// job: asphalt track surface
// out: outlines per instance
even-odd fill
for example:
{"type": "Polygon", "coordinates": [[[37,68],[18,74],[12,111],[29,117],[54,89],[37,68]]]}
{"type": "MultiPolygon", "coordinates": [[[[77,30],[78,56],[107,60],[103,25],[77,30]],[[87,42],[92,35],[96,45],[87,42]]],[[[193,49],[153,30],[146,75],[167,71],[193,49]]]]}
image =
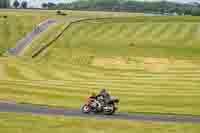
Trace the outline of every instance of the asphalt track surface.
{"type": "Polygon", "coordinates": [[[67,110],[59,108],[51,108],[42,106],[38,106],[26,104],[18,104],[12,103],[0,102],[0,112],[9,112],[27,114],[47,115],[51,115],[56,116],[54,115],[73,117],[83,117],[88,118],[107,119],[117,119],[122,120],[141,121],[162,122],[184,123],[199,123],[200,125],[200,116],[187,116],[177,115],[179,116],[171,115],[153,115],[135,114],[121,113],[117,113],[113,115],[107,116],[100,114],[83,114],[82,112],[78,111],[67,110]]]}
{"type": "Polygon", "coordinates": [[[35,28],[34,29],[33,31],[28,34],[22,39],[17,43],[15,48],[12,48],[7,51],[10,55],[16,56],[19,55],[22,50],[32,42],[34,38],[40,35],[40,33],[41,33],[48,29],[49,25],[50,27],[51,25],[56,23],[58,21],[49,19],[41,23],[35,28]]]}

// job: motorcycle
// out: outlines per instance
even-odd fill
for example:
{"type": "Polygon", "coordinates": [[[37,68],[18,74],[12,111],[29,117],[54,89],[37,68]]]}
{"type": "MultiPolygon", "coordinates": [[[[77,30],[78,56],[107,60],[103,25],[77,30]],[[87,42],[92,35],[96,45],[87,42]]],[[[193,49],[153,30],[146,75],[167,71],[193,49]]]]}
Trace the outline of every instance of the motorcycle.
{"type": "Polygon", "coordinates": [[[119,102],[119,100],[113,97],[112,97],[107,101],[105,102],[104,98],[101,96],[94,98],[93,97],[89,97],[87,100],[87,103],[86,104],[82,106],[81,111],[86,114],[93,112],[94,113],[103,113],[105,115],[110,115],[114,114],[117,109],[117,105],[119,102]]]}

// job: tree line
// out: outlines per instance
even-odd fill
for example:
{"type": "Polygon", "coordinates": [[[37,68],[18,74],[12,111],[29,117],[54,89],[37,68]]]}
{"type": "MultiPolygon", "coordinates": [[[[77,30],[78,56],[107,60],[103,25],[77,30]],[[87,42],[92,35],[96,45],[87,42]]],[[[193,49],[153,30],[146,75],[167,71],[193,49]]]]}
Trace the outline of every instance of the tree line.
{"type": "Polygon", "coordinates": [[[69,3],[61,3],[57,4],[49,2],[50,3],[43,3],[42,6],[43,8],[54,9],[62,9],[77,10],[81,10],[108,11],[130,12],[136,12],[164,14],[170,14],[185,15],[189,15],[200,16],[200,4],[196,3],[186,4],[173,2],[165,1],[149,2],[145,2],[129,0],[79,0],[69,3]]]}
{"type": "MultiPolygon", "coordinates": [[[[200,16],[200,4],[198,3],[184,4],[174,2],[170,2],[165,0],[157,2],[144,2],[132,0],[76,0],[76,1],[69,3],[60,3],[56,4],[51,2],[43,3],[40,7],[47,9],[53,9],[74,10],[83,10],[104,11],[108,11],[129,12],[139,12],[143,13],[164,14],[168,14],[187,15],[200,16]]],[[[0,0],[0,8],[8,8],[12,6],[12,7],[17,8],[27,8],[29,3],[25,0],[21,2],[18,0],[14,0],[14,1],[11,6],[10,0],[0,0]]]]}
{"type": "Polygon", "coordinates": [[[15,0],[13,3],[13,7],[16,8],[27,8],[28,6],[28,2],[26,1],[22,1],[21,3],[17,0],[15,0]]]}
{"type": "Polygon", "coordinates": [[[15,0],[12,4],[12,6],[10,0],[0,0],[0,8],[12,8],[10,7],[19,8],[27,8],[28,6],[28,2],[24,0],[25,1],[19,2],[21,1],[15,0]]]}

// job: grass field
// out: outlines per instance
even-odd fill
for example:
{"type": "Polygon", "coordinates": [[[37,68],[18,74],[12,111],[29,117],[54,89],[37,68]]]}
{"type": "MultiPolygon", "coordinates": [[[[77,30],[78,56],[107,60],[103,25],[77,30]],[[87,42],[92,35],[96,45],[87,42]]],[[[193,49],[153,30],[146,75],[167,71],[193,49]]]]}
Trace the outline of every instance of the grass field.
{"type": "MultiPolygon", "coordinates": [[[[78,17],[128,17],[137,16],[135,15],[140,16],[145,15],[142,13],[133,13],[129,12],[131,13],[123,12],[115,12],[99,11],[84,11],[68,10],[64,10],[61,12],[65,12],[67,16],[78,17]]],[[[44,14],[52,17],[54,14],[55,16],[56,10],[39,10],[35,9],[37,10],[27,9],[17,9],[19,10],[11,9],[0,9],[1,12],[5,12],[22,14],[27,14],[25,15],[30,14],[28,15],[37,14],[44,14]]]]}
{"type": "Polygon", "coordinates": [[[5,133],[15,132],[16,133],[27,133],[25,132],[32,133],[56,133],[54,132],[61,133],[71,132],[76,133],[102,133],[106,132],[113,133],[133,133],[131,132],[138,133],[147,133],[151,132],[156,133],[161,133],[159,132],[166,133],[199,133],[200,131],[200,126],[196,124],[185,124],[161,123],[141,122],[119,121],[121,120],[116,121],[106,120],[86,119],[82,118],[69,118],[50,116],[18,115],[10,113],[0,113],[0,132],[5,133]]]}
{"type": "MultiPolygon", "coordinates": [[[[137,18],[126,19],[107,21],[92,21],[79,23],[72,26],[57,43],[65,47],[70,47],[69,50],[73,50],[73,54],[78,55],[83,48],[85,50],[81,52],[81,56],[82,54],[98,56],[137,56],[160,57],[183,57],[197,57],[199,54],[199,40],[198,36],[199,32],[199,19],[195,19],[191,18],[190,21],[182,20],[181,16],[178,21],[172,17],[162,21],[162,18],[158,19],[151,19],[147,17],[135,17],[137,18]],[[187,52],[184,50],[187,49],[187,52]]],[[[63,53],[70,53],[69,51],[67,52],[60,52],[63,53]]],[[[51,52],[54,53],[59,53],[57,52],[51,52]]],[[[157,18],[156,16],[152,18],[157,18]]]]}
{"type": "MultiPolygon", "coordinates": [[[[88,95],[92,92],[97,92],[102,88],[108,88],[111,94],[120,98],[120,111],[126,112],[147,113],[181,114],[200,115],[199,100],[200,74],[199,67],[200,63],[198,57],[200,54],[199,40],[198,36],[199,32],[199,17],[133,17],[131,18],[121,18],[83,22],[75,24],[68,29],[55,43],[35,59],[31,59],[31,55],[39,48],[47,42],[53,36],[54,30],[52,29],[45,33],[39,38],[33,42],[33,44],[24,51],[24,57],[18,58],[0,58],[0,73],[0,99],[20,102],[21,103],[28,103],[79,109],[88,95]]],[[[56,33],[63,29],[63,24],[54,27],[56,33]]],[[[65,25],[70,24],[67,21],[65,25]]]]}
{"type": "MultiPolygon", "coordinates": [[[[78,56],[84,56],[108,56],[133,56],[162,57],[167,58],[171,57],[178,58],[192,57],[196,58],[199,54],[199,40],[198,36],[199,32],[199,17],[134,17],[130,18],[117,18],[101,20],[87,21],[82,22],[74,24],[67,30],[63,36],[55,44],[59,44],[60,50],[56,45],[56,49],[51,48],[55,51],[50,53],[59,56],[58,53],[65,57],[71,55],[70,53],[73,52],[73,55],[78,56]],[[60,51],[62,47],[66,51],[60,52],[60,51]],[[55,49],[58,50],[56,53],[55,49]],[[188,50],[185,52],[186,48],[188,50]],[[84,49],[84,51],[81,50],[84,49]]],[[[28,51],[25,55],[29,55],[33,53],[28,51]]],[[[42,36],[41,40],[45,40],[42,36]]]]}

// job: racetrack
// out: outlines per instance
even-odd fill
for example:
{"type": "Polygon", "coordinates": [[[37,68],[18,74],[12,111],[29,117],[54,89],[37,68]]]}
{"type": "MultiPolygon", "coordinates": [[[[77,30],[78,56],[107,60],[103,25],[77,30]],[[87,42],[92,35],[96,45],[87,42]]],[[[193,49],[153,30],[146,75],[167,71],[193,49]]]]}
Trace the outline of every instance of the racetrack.
{"type": "Polygon", "coordinates": [[[57,22],[58,21],[54,20],[48,19],[50,20],[47,20],[39,24],[33,31],[28,34],[17,43],[15,48],[12,48],[7,51],[9,54],[15,56],[19,55],[21,51],[33,41],[33,39],[40,35],[41,33],[48,29],[48,27],[57,22]]]}
{"type": "Polygon", "coordinates": [[[37,106],[26,104],[18,104],[12,103],[0,102],[0,112],[8,112],[23,113],[27,113],[43,115],[61,115],[65,116],[84,117],[89,118],[89,117],[93,118],[104,119],[119,119],[123,120],[140,121],[144,121],[163,122],[170,122],[189,123],[200,123],[200,116],[184,116],[178,115],[180,116],[170,115],[151,115],[137,114],[119,113],[115,113],[117,114],[110,116],[100,115],[88,114],[90,115],[84,114],[83,114],[79,111],[75,111],[56,108],[52,108],[41,106],[37,106]]]}

